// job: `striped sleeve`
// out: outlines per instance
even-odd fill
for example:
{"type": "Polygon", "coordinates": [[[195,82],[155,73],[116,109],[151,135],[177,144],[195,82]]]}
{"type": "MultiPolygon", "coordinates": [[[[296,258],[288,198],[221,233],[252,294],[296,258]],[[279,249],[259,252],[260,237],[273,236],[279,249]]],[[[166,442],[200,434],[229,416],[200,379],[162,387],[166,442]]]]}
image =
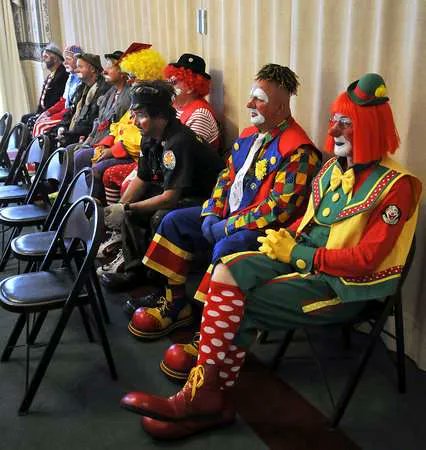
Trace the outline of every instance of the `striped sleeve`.
{"type": "Polygon", "coordinates": [[[219,135],[219,131],[217,123],[213,115],[208,109],[204,108],[199,108],[194,111],[186,123],[187,126],[193,130],[196,134],[204,139],[209,143],[211,143],[218,139],[219,135]]]}

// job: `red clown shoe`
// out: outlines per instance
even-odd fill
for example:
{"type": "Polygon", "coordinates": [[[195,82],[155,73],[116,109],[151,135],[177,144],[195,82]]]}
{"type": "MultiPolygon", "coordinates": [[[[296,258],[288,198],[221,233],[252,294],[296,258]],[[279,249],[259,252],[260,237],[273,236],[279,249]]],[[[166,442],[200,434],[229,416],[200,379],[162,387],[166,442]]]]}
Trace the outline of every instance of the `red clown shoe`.
{"type": "Polygon", "coordinates": [[[141,424],[145,431],[154,438],[164,440],[181,439],[212,428],[223,427],[232,424],[235,420],[235,411],[233,408],[229,408],[222,411],[217,415],[203,418],[182,420],[177,422],[163,421],[158,420],[147,417],[142,417],[141,424]]]}
{"type": "Polygon", "coordinates": [[[138,308],[133,315],[128,327],[129,332],[138,338],[147,339],[156,339],[165,336],[175,329],[191,325],[193,321],[192,310],[191,305],[184,299],[177,299],[169,300],[164,297],[159,300],[159,306],[152,308],[138,308]]]}
{"type": "Polygon", "coordinates": [[[186,380],[192,368],[196,365],[197,360],[200,336],[200,333],[196,333],[193,338],[192,342],[185,344],[174,344],[169,347],[165,353],[163,359],[160,364],[161,371],[166,374],[166,376],[174,381],[179,380],[186,380]]]}
{"type": "Polygon", "coordinates": [[[207,416],[211,418],[215,416],[219,417],[224,410],[231,412],[233,408],[226,399],[226,391],[222,390],[218,366],[206,364],[205,366],[200,365],[193,368],[186,384],[178,393],[168,398],[152,395],[142,392],[131,392],[122,398],[121,403],[122,407],[132,412],[159,420],[172,421],[180,421],[186,419],[196,418],[196,421],[207,416]]]}

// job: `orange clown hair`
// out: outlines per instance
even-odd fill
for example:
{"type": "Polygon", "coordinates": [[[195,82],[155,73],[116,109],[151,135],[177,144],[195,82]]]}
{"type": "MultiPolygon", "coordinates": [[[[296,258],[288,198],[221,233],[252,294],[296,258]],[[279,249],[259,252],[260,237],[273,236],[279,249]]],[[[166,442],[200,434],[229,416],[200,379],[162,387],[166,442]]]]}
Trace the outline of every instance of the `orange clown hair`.
{"type": "MultiPolygon", "coordinates": [[[[361,106],[356,104],[351,100],[346,92],[342,92],[332,104],[330,108],[331,114],[338,113],[342,114],[351,118],[353,125],[353,137],[352,141],[353,153],[353,162],[356,164],[362,164],[381,159],[384,156],[389,153],[393,154],[399,146],[399,136],[394,121],[392,112],[388,102],[379,105],[369,106],[361,106]]],[[[326,139],[325,149],[332,153],[334,146],[334,141],[332,136],[328,135],[326,139]]]]}
{"type": "Polygon", "coordinates": [[[201,97],[205,97],[209,93],[210,87],[210,80],[201,75],[194,72],[187,68],[181,67],[176,67],[170,64],[165,67],[164,72],[165,78],[169,79],[172,77],[176,77],[177,80],[182,81],[186,84],[189,89],[194,91],[201,97]]]}

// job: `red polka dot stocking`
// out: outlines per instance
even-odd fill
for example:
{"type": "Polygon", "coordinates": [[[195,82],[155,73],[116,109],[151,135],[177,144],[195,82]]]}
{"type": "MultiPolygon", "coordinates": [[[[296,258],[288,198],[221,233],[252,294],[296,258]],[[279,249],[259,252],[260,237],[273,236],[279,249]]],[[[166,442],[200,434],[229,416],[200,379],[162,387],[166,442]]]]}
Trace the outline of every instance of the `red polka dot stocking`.
{"type": "Polygon", "coordinates": [[[207,301],[204,306],[200,332],[200,339],[198,359],[197,364],[202,365],[211,364],[220,366],[219,376],[223,381],[225,386],[231,387],[234,384],[244,360],[245,352],[232,344],[234,338],[237,332],[244,313],[244,293],[236,286],[211,281],[207,301]]]}

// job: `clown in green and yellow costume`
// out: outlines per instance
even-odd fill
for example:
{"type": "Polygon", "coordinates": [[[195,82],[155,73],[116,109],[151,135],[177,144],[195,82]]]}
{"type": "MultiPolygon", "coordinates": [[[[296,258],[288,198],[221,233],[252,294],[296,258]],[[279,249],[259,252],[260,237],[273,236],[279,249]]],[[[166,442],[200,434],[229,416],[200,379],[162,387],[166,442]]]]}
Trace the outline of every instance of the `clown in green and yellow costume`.
{"type": "Polygon", "coordinates": [[[371,300],[395,293],[414,235],[421,189],[420,181],[388,156],[397,150],[399,140],[386,94],[385,82],[380,75],[369,73],[353,83],[332,104],[326,149],[336,156],[327,161],[314,180],[308,207],[301,221],[294,229],[266,230],[265,236],[258,238],[261,245],[258,252],[243,252],[223,257],[214,268],[202,317],[197,361],[183,389],[169,399],[133,391],[122,399],[122,406],[144,416],[142,426],[151,435],[168,439],[190,435],[201,430],[230,423],[235,412],[227,391],[237,382],[237,374],[243,364],[245,352],[253,341],[257,330],[280,330],[313,324],[329,324],[354,317],[371,300]]]}

